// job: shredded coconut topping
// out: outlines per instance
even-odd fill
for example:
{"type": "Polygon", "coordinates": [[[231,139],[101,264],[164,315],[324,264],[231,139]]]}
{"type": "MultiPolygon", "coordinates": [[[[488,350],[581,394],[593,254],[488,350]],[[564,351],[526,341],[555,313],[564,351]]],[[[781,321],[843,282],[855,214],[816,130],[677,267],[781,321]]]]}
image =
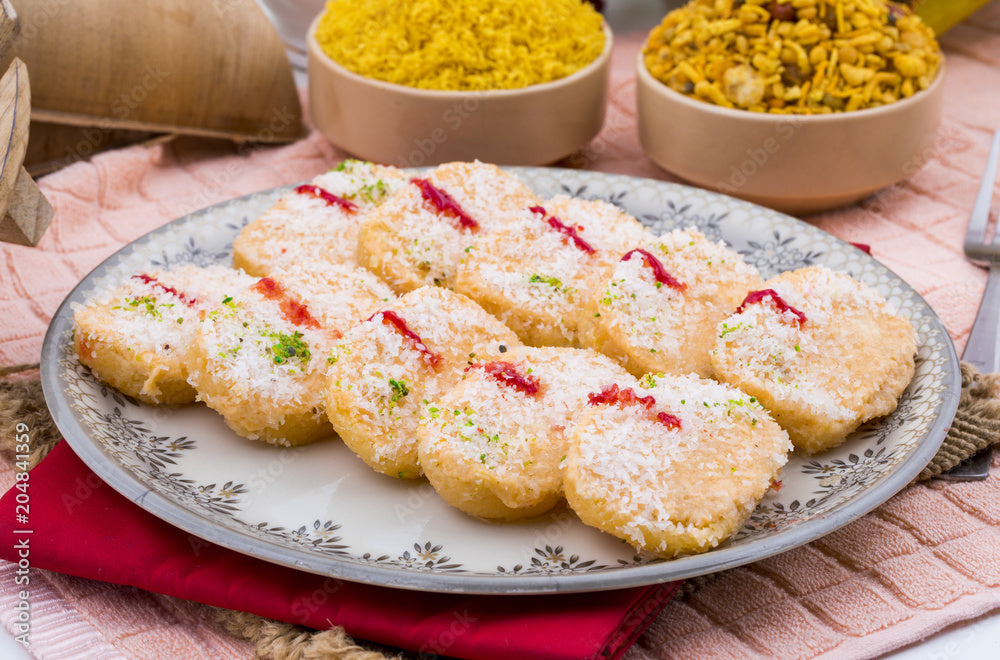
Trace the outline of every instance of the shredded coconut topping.
{"type": "Polygon", "coordinates": [[[306,187],[322,191],[345,202],[331,204],[320,194],[305,194],[293,191],[282,196],[276,204],[244,229],[235,244],[236,250],[244,250],[256,260],[268,264],[268,269],[291,265],[297,261],[316,259],[351,265],[356,264],[355,252],[360,224],[370,212],[404,186],[407,180],[399,169],[348,159],[335,169],[315,177],[306,187]]]}
{"type": "Polygon", "coordinates": [[[371,437],[372,451],[378,459],[391,458],[414,449],[420,404],[440,397],[444,390],[460,380],[470,357],[482,351],[485,355],[495,355],[497,338],[510,336],[510,331],[465,297],[440,288],[422,287],[405,295],[372,317],[348,329],[329,353],[328,387],[344,396],[376,431],[371,437]],[[405,321],[408,334],[391,322],[384,322],[389,311],[405,321]],[[435,369],[428,369],[427,352],[440,357],[435,369]]]}
{"type": "Polygon", "coordinates": [[[479,228],[479,223],[467,214],[453,197],[444,190],[436,186],[428,180],[414,177],[409,182],[419,188],[423,199],[436,213],[454,218],[460,228],[474,231],[479,228]]]}
{"type": "Polygon", "coordinates": [[[497,230],[505,224],[507,216],[534,201],[536,197],[518,179],[491,165],[477,163],[449,163],[434,169],[423,180],[434,190],[445,192],[455,208],[459,210],[458,221],[443,216],[437,207],[426,201],[424,188],[412,182],[380,208],[367,225],[388,233],[387,240],[393,245],[391,254],[369,255],[386,262],[402,259],[424,284],[451,285],[458,266],[472,248],[477,236],[497,230]],[[473,221],[478,229],[474,233],[462,226],[464,216],[473,221]]]}
{"type": "Polygon", "coordinates": [[[596,251],[593,247],[579,236],[576,227],[566,224],[557,217],[548,214],[544,207],[538,205],[530,207],[529,210],[537,214],[553,229],[561,233],[578,249],[587,254],[594,254],[596,251]]]}
{"type": "Polygon", "coordinates": [[[120,345],[137,353],[151,352],[162,355],[183,353],[192,340],[200,322],[200,314],[220,303],[227,297],[252,283],[253,279],[239,271],[220,266],[200,267],[192,265],[184,265],[171,270],[154,270],[129,278],[118,287],[100,291],[84,304],[74,304],[73,309],[79,318],[100,312],[103,316],[102,323],[88,324],[88,332],[93,339],[120,345]]]}
{"type": "Polygon", "coordinates": [[[626,337],[629,344],[645,351],[675,355],[685,350],[684,337],[672,330],[681,322],[718,319],[730,311],[743,296],[749,284],[760,282],[756,269],[744,262],[740,256],[720,243],[713,243],[694,229],[674,231],[661,237],[647,248],[630,252],[613,267],[610,277],[599,294],[597,306],[600,322],[620,336],[626,337]],[[655,269],[643,253],[651,257],[682,286],[674,286],[657,278],[655,269]]]}
{"type": "MultiPolygon", "coordinates": [[[[276,270],[272,276],[229,298],[206,315],[202,336],[204,351],[209,358],[207,367],[217,378],[229,382],[254,384],[260,397],[267,400],[296,402],[320,400],[323,393],[310,390],[313,375],[326,373],[325,356],[336,338],[361,318],[392,297],[386,286],[365,271],[341,265],[318,262],[303,262],[289,268],[276,270]],[[302,317],[288,312],[288,303],[293,300],[309,312],[310,323],[297,322],[302,317]],[[261,287],[259,283],[266,280],[273,282],[273,287],[261,287]]],[[[199,374],[192,374],[192,383],[197,389],[199,374]]]]}
{"type": "MultiPolygon", "coordinates": [[[[889,312],[887,304],[878,294],[847,276],[824,267],[814,266],[777,277],[767,284],[793,309],[767,304],[749,304],[730,316],[718,326],[719,344],[714,352],[716,360],[726,360],[727,369],[749,374],[780,392],[780,397],[818,415],[837,421],[848,420],[854,414],[848,403],[851,398],[850,388],[844,391],[829,388],[827,374],[815,374],[813,367],[823,355],[821,344],[829,326],[845,320],[834,315],[835,307],[842,314],[856,314],[866,317],[889,312]],[[801,315],[809,321],[800,325],[801,315]]],[[[768,302],[772,299],[765,296],[761,301],[768,302]]]]}
{"type": "MultiPolygon", "coordinates": [[[[581,349],[518,347],[510,352],[510,361],[478,363],[468,371],[460,385],[443,396],[441,400],[430,398],[421,413],[421,423],[440,429],[447,444],[447,451],[457,453],[472,473],[479,474],[484,483],[507,484],[502,488],[527,487],[533,494],[559,489],[567,448],[567,433],[585,402],[589,391],[611,384],[632,384],[631,377],[609,359],[581,349]],[[494,376],[489,365],[505,365],[503,376],[515,372],[536,386],[526,391],[519,387],[511,387],[509,378],[494,376]]],[[[514,494],[506,493],[502,497],[509,506],[516,506],[514,494]]],[[[530,500],[532,496],[521,494],[524,499],[530,500]]]]}
{"type": "Polygon", "coordinates": [[[665,267],[675,278],[689,286],[699,289],[706,296],[718,297],[726,292],[734,281],[739,281],[760,276],[755,268],[744,261],[739,254],[729,248],[722,242],[712,242],[694,227],[681,230],[675,230],[657,238],[650,251],[662,261],[665,267]]]}
{"type": "Polygon", "coordinates": [[[503,320],[515,315],[533,319],[535,323],[554,327],[572,344],[579,309],[605,275],[613,262],[630,246],[648,237],[641,225],[612,205],[558,196],[540,206],[524,209],[510,218],[505,228],[478,241],[460,268],[456,287],[490,306],[503,320]],[[581,249],[577,241],[587,246],[590,251],[581,249]],[[508,311],[497,311],[492,307],[502,307],[508,311]],[[565,229],[560,231],[552,221],[565,229]]]}
{"type": "Polygon", "coordinates": [[[414,348],[421,353],[428,366],[433,367],[441,362],[441,356],[429,350],[420,337],[409,328],[404,319],[392,310],[387,310],[378,312],[367,320],[379,321],[385,325],[393,329],[411,342],[414,348]]]}
{"type": "Polygon", "coordinates": [[[660,261],[651,253],[643,249],[633,249],[625,254],[620,261],[627,261],[635,256],[639,256],[645,264],[652,272],[653,278],[658,285],[665,285],[680,290],[686,289],[686,285],[680,282],[667,272],[660,261]]]}
{"type": "MultiPolygon", "coordinates": [[[[634,407],[602,406],[593,409],[585,425],[579,428],[576,461],[588,477],[576,485],[586,497],[592,497],[625,514],[615,532],[640,548],[648,546],[648,537],[692,533],[704,549],[723,540],[711,531],[721,516],[736,515],[739,506],[752,511],[756,496],[766,491],[774,474],[785,463],[790,446],[786,434],[774,434],[766,447],[750,441],[755,427],[770,418],[760,404],[735,388],[692,376],[675,377],[649,376],[643,378],[641,391],[654,398],[656,410],[665,410],[685,420],[681,428],[666,428],[650,415],[636,415],[634,407]]],[[[667,547],[663,544],[653,550],[661,551],[667,547]]]]}
{"type": "Polygon", "coordinates": [[[204,375],[225,382],[254,384],[255,395],[260,399],[257,405],[267,405],[266,401],[299,404],[316,399],[316,395],[303,385],[306,377],[323,369],[322,355],[331,338],[319,328],[295,325],[286,319],[279,306],[251,288],[207,314],[201,330],[200,340],[207,359],[205,375],[194,371],[188,380],[197,389],[204,375]]]}

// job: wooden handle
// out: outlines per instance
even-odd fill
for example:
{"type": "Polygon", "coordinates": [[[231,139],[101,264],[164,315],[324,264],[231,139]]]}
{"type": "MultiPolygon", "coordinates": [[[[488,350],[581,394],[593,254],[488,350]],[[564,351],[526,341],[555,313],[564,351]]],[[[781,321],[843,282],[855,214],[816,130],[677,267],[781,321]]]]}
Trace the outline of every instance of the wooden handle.
{"type": "Polygon", "coordinates": [[[23,168],[19,168],[19,172],[16,178],[12,197],[6,214],[0,221],[0,241],[27,246],[36,246],[40,241],[51,221],[54,214],[53,208],[30,176],[23,168]]]}
{"type": "Polygon", "coordinates": [[[22,166],[28,140],[31,103],[27,67],[15,57],[9,68],[0,80],[0,240],[31,246],[36,245],[53,217],[53,209],[22,166]]]}
{"type": "Polygon", "coordinates": [[[3,62],[20,29],[18,15],[8,0],[0,0],[0,62],[3,62]]]}

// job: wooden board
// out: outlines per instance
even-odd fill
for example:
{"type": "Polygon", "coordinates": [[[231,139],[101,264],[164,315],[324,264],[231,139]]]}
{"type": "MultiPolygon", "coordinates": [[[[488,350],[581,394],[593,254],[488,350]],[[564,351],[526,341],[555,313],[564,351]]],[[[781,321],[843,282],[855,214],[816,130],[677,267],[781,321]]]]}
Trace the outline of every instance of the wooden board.
{"type": "Polygon", "coordinates": [[[160,0],[151,3],[132,0],[90,0],[81,3],[62,0],[17,0],[22,30],[14,50],[27,65],[32,77],[33,118],[54,123],[136,131],[191,134],[266,142],[295,140],[303,135],[299,97],[282,41],[254,0],[211,2],[200,0],[160,0]]]}

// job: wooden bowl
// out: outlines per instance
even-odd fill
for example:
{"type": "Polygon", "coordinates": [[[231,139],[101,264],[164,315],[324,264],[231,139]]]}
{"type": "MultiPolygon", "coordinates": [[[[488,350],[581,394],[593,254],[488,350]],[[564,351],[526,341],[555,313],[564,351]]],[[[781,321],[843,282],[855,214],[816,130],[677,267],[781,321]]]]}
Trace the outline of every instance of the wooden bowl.
{"type": "Polygon", "coordinates": [[[591,64],[563,79],[518,89],[487,91],[452,91],[426,90],[380,81],[358,75],[337,64],[323,52],[315,37],[320,16],[311,23],[307,37],[310,110],[315,125],[332,143],[362,159],[404,167],[431,165],[452,161],[477,159],[503,165],[537,165],[551,163],[585,146],[599,131],[604,120],[613,33],[605,24],[605,49],[591,64]]]}
{"type": "Polygon", "coordinates": [[[284,47],[273,27],[253,0],[206,2],[199,0],[160,0],[152,3],[129,0],[90,0],[81,3],[62,0],[18,0],[17,5],[21,28],[14,50],[30,71],[32,92],[32,119],[51,123],[135,131],[190,134],[265,142],[290,141],[302,136],[301,111],[298,94],[284,47]]]}
{"type": "Polygon", "coordinates": [[[638,127],[640,141],[648,157],[661,167],[691,183],[789,213],[805,214],[841,206],[861,199],[882,188],[910,176],[931,157],[941,116],[944,91],[943,67],[930,87],[906,99],[875,108],[820,115],[781,115],[726,108],[685,96],[652,77],[639,53],[636,66],[638,127]]]}

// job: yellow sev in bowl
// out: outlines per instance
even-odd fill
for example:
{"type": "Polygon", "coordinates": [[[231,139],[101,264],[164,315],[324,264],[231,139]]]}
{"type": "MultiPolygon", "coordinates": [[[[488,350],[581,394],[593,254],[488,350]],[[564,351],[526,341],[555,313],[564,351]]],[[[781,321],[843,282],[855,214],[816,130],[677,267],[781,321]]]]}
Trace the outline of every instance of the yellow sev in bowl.
{"type": "Polygon", "coordinates": [[[942,57],[932,30],[902,4],[880,0],[694,0],[668,14],[650,34],[642,52],[646,68],[654,77],[680,93],[725,107],[776,113],[815,114],[863,109],[887,104],[911,96],[930,86],[938,72],[942,57]]]}
{"type": "Polygon", "coordinates": [[[419,0],[404,2],[397,0],[330,0],[314,34],[324,53],[343,67],[362,76],[411,87],[440,90],[491,90],[514,89],[557,80],[573,73],[595,60],[605,47],[601,15],[583,0],[419,0]]]}

